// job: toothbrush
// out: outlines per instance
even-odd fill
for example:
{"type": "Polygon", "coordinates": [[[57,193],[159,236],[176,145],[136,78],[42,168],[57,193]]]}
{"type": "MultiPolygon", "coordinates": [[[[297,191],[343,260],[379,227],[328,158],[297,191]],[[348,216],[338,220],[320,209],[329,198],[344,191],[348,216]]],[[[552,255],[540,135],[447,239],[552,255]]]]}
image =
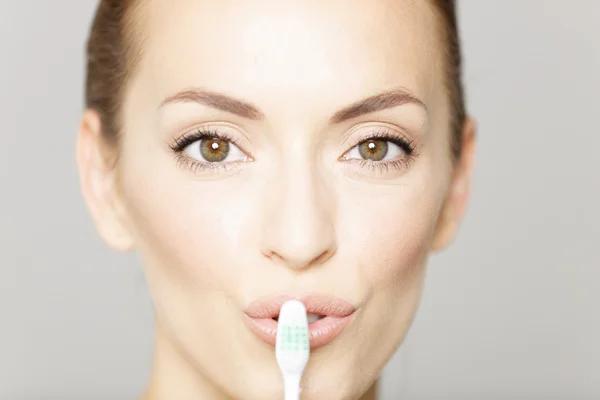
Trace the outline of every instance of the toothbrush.
{"type": "Polygon", "coordinates": [[[304,304],[299,301],[291,300],[283,304],[278,319],[278,324],[276,342],[276,359],[283,376],[284,384],[284,400],[299,400],[300,386],[300,381],[305,367],[308,361],[310,349],[309,344],[309,333],[307,315],[304,304]]]}

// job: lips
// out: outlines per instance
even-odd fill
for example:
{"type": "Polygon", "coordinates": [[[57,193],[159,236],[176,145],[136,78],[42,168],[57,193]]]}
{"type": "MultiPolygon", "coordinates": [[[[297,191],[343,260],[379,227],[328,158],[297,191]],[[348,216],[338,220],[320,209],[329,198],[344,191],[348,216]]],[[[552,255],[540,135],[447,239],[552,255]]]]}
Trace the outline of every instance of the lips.
{"type": "Polygon", "coordinates": [[[309,325],[309,336],[311,349],[320,348],[330,343],[340,335],[345,327],[350,323],[355,314],[356,308],[344,300],[335,297],[323,295],[312,295],[299,298],[288,296],[276,296],[255,301],[245,310],[244,320],[252,332],[261,340],[275,347],[277,334],[277,318],[282,306],[286,301],[294,299],[301,301],[304,305],[309,315],[309,325]]]}

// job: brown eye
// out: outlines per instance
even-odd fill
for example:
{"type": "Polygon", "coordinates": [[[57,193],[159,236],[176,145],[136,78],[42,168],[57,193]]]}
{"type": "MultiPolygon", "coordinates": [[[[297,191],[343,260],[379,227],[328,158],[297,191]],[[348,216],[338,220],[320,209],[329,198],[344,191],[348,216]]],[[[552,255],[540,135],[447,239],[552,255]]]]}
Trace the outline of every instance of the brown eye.
{"type": "Polygon", "coordinates": [[[219,162],[224,161],[227,157],[229,153],[229,143],[224,140],[216,138],[212,138],[208,139],[204,139],[199,141],[200,147],[200,153],[205,160],[209,162],[219,162]]]}
{"type": "Polygon", "coordinates": [[[388,152],[388,144],[386,140],[375,139],[366,141],[358,145],[358,149],[360,156],[364,159],[372,161],[380,161],[384,159],[388,152]]]}
{"type": "Polygon", "coordinates": [[[205,136],[198,139],[185,146],[184,151],[187,156],[196,161],[203,164],[218,163],[225,163],[229,162],[242,161],[247,159],[247,155],[229,140],[213,136],[205,136]]]}
{"type": "Polygon", "coordinates": [[[361,142],[348,151],[343,157],[344,160],[357,160],[373,164],[383,164],[400,159],[405,159],[411,156],[412,152],[412,146],[404,140],[399,138],[393,138],[374,136],[361,142]]]}

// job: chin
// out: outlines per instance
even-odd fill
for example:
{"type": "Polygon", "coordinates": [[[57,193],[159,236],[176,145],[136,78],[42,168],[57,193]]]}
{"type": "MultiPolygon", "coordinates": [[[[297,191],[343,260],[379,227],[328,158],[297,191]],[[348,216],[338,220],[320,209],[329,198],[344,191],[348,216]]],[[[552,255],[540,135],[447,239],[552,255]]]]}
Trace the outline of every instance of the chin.
{"type": "Polygon", "coordinates": [[[358,400],[365,394],[376,381],[380,372],[379,370],[370,370],[361,363],[354,363],[351,365],[336,365],[336,363],[331,363],[328,365],[325,364],[316,368],[307,375],[306,386],[304,394],[307,395],[306,399],[358,400]]]}
{"type": "MultiPolygon", "coordinates": [[[[301,386],[301,400],[358,400],[365,394],[377,378],[369,379],[367,374],[363,375],[362,373],[347,374],[343,377],[335,371],[339,366],[330,364],[304,374],[301,386]]],[[[268,382],[264,380],[255,382],[243,390],[237,391],[240,399],[249,400],[280,400],[284,398],[283,385],[281,375],[278,375],[278,379],[273,382],[268,382]]],[[[358,371],[358,367],[353,368],[358,371]]]]}
{"type": "MultiPolygon", "coordinates": [[[[358,400],[367,392],[377,379],[380,372],[378,368],[380,363],[361,362],[357,353],[358,348],[353,346],[342,356],[336,351],[328,351],[328,345],[311,354],[309,362],[303,374],[301,384],[301,400],[358,400]]],[[[244,371],[243,378],[239,379],[239,371],[232,367],[232,381],[222,380],[223,376],[219,376],[219,383],[224,387],[233,384],[227,391],[231,398],[249,400],[280,400],[284,398],[283,377],[275,362],[271,363],[260,356],[255,360],[251,354],[260,354],[261,350],[248,352],[243,362],[244,366],[238,365],[244,371]],[[262,362],[256,362],[262,358],[262,362]]]]}
{"type": "Polygon", "coordinates": [[[333,400],[359,400],[374,382],[370,380],[366,381],[364,377],[352,376],[347,376],[343,379],[330,378],[326,375],[322,376],[314,376],[310,375],[305,378],[305,383],[302,390],[302,400],[320,400],[324,399],[333,400]]]}

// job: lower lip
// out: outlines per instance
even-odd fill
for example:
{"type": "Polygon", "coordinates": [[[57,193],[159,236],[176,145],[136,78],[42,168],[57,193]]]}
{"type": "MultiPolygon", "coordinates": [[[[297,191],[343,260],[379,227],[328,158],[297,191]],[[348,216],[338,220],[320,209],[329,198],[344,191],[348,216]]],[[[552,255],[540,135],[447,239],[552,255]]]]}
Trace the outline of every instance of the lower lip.
{"type": "MultiPolygon", "coordinates": [[[[325,317],[313,323],[309,324],[309,331],[310,349],[316,349],[322,347],[330,343],[339,336],[345,327],[350,323],[354,316],[353,314],[343,317],[325,317]]],[[[271,318],[252,318],[245,314],[244,317],[246,323],[255,335],[264,342],[273,346],[276,345],[277,330],[278,322],[271,318]]]]}

